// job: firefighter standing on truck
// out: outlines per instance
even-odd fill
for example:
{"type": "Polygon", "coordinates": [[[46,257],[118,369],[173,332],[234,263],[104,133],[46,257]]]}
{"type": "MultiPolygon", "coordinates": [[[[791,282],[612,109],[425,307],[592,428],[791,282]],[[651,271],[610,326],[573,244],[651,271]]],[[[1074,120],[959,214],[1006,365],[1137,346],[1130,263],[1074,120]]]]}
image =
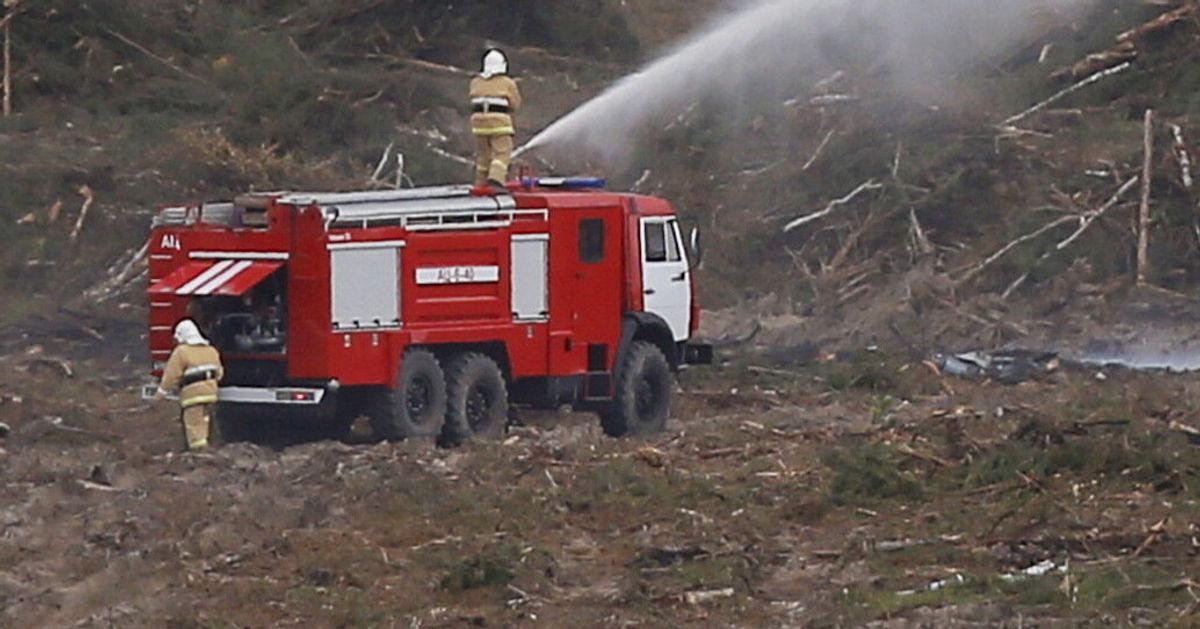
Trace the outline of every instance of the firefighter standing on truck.
{"type": "Polygon", "coordinates": [[[202,335],[195,322],[186,318],[177,324],[173,333],[176,345],[165,367],[155,398],[161,399],[171,392],[179,389],[181,419],[187,450],[191,451],[202,450],[209,445],[211,412],[218,399],[219,382],[224,373],[219,354],[202,335]]]}
{"type": "Polygon", "coordinates": [[[481,73],[470,82],[470,97],[473,111],[471,119],[472,131],[476,139],[476,170],[475,185],[480,186],[487,184],[502,190],[507,177],[514,144],[515,129],[514,116],[521,106],[521,96],[515,81],[508,76],[508,60],[501,50],[492,48],[483,55],[481,73]]]}

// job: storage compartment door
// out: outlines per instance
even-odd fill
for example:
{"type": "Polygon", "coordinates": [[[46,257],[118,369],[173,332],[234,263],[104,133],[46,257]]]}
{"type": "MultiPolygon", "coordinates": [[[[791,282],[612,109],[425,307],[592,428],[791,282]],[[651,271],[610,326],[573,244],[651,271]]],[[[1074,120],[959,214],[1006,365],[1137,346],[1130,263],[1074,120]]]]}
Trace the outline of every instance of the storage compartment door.
{"type": "Polygon", "coordinates": [[[513,235],[511,246],[512,260],[511,293],[512,313],[515,321],[545,321],[548,317],[548,234],[536,235],[513,235]]]}
{"type": "Polygon", "coordinates": [[[400,262],[399,249],[395,244],[377,247],[357,245],[344,248],[330,247],[331,265],[332,320],[334,329],[339,331],[372,330],[394,328],[400,326],[400,262]]]}

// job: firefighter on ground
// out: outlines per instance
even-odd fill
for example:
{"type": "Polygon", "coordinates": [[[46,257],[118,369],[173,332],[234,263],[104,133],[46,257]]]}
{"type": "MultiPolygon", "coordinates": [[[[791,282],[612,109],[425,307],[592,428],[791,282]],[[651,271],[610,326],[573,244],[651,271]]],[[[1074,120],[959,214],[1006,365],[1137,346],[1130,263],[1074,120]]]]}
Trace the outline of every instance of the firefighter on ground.
{"type": "Polygon", "coordinates": [[[206,448],[209,444],[211,414],[218,397],[218,384],[224,374],[219,354],[202,335],[195,322],[190,319],[182,319],[175,328],[174,335],[176,345],[166,365],[156,396],[160,400],[170,392],[178,390],[181,408],[181,419],[187,450],[194,451],[206,448]]]}
{"type": "Polygon", "coordinates": [[[507,176],[514,145],[515,128],[514,116],[521,106],[521,96],[515,81],[508,76],[508,60],[501,50],[492,48],[486,51],[482,59],[482,72],[470,82],[470,96],[472,108],[471,127],[476,140],[476,168],[475,185],[480,186],[487,184],[503,189],[507,176]]]}

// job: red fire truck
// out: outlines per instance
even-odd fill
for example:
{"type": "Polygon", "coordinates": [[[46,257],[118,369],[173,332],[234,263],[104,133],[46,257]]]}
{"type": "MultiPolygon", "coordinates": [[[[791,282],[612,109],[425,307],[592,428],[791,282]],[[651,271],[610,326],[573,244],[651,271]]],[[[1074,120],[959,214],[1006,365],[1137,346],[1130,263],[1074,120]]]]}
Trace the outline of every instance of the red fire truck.
{"type": "Polygon", "coordinates": [[[217,426],[231,439],[268,417],[307,418],[343,430],[364,413],[381,438],[497,436],[504,430],[510,403],[547,407],[566,404],[599,413],[605,431],[613,436],[650,434],[662,429],[669,413],[674,369],[712,361],[712,347],[694,341],[699,315],[688,251],[671,204],[658,198],[605,191],[571,179],[513,182],[504,194],[484,194],[463,186],[343,193],[255,193],[227,202],[164,208],[157,214],[150,242],[149,345],[157,373],[172,350],[172,327],[185,316],[195,319],[223,356],[227,372],[221,384],[217,426]]]}

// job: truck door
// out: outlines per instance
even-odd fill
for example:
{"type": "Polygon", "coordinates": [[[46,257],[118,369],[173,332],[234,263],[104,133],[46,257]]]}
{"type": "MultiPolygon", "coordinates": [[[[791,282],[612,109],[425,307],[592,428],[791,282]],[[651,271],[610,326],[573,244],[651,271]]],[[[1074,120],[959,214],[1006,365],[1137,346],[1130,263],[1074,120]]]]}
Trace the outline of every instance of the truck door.
{"type": "Polygon", "coordinates": [[[688,277],[689,267],[682,245],[676,220],[670,217],[648,217],[642,219],[642,268],[645,311],[656,314],[668,323],[676,342],[687,340],[690,327],[691,284],[688,277]]]}

